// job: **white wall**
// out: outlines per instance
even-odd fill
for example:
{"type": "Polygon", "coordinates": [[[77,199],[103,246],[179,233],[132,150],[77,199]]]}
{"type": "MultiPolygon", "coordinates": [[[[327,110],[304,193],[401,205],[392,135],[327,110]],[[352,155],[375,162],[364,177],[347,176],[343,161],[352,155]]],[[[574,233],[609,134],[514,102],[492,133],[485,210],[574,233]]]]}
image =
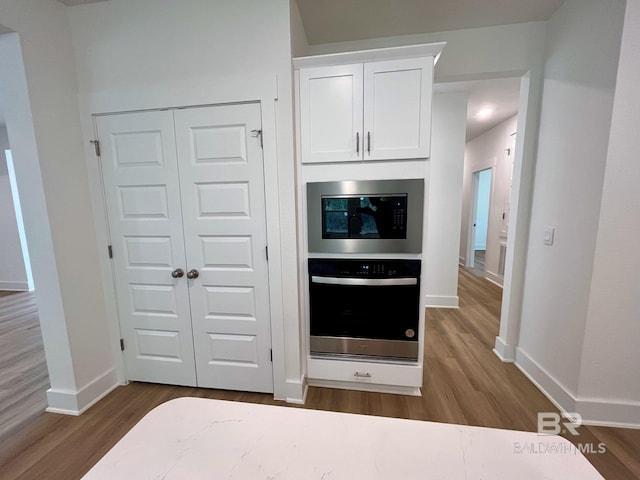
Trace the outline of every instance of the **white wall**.
{"type": "Polygon", "coordinates": [[[506,120],[468,143],[465,149],[465,160],[463,186],[462,214],[459,256],[462,263],[466,262],[468,240],[470,221],[472,178],[473,173],[491,167],[493,176],[490,212],[485,262],[485,271],[491,280],[501,283],[502,279],[498,276],[499,252],[503,222],[502,215],[505,210],[506,197],[508,193],[508,185],[514,151],[508,155],[505,149],[510,145],[511,135],[516,132],[518,119],[517,115],[506,120]]]}
{"type": "Polygon", "coordinates": [[[640,320],[640,262],[638,254],[638,239],[640,235],[640,190],[637,183],[640,178],[640,164],[637,160],[637,154],[640,150],[640,137],[636,131],[640,121],[640,98],[637,80],[640,76],[640,64],[637,53],[640,49],[640,1],[628,0],[627,4],[608,149],[593,269],[593,275],[587,312],[579,387],[579,410],[592,421],[617,422],[640,425],[640,320]]]}
{"type": "Polygon", "coordinates": [[[28,290],[28,281],[22,254],[17,220],[15,212],[9,175],[4,151],[10,149],[6,127],[0,127],[0,246],[0,290],[28,290]]]}
{"type": "Polygon", "coordinates": [[[428,208],[426,214],[426,250],[424,257],[422,278],[425,283],[426,306],[458,307],[457,285],[458,281],[458,263],[459,235],[462,193],[462,176],[464,165],[464,147],[466,127],[467,95],[463,93],[437,93],[433,99],[432,148],[431,157],[429,161],[428,208]]]}
{"type": "Polygon", "coordinates": [[[32,266],[51,388],[48,393],[50,407],[71,412],[79,411],[116,382],[113,361],[107,341],[106,315],[100,277],[92,273],[98,271],[98,256],[78,112],[75,67],[68,28],[66,7],[59,3],[46,0],[27,2],[16,0],[0,0],[0,17],[2,24],[18,33],[0,36],[0,92],[5,102],[6,121],[12,149],[32,266]]]}
{"type": "MultiPolygon", "coordinates": [[[[270,277],[272,290],[280,293],[275,308],[281,309],[277,321],[284,325],[284,334],[274,332],[274,366],[277,377],[285,377],[292,391],[276,391],[282,397],[301,399],[302,363],[300,341],[296,239],[295,177],[293,155],[293,112],[290,23],[294,21],[288,0],[239,0],[232,2],[221,0],[187,0],[179,2],[164,0],[112,0],[70,8],[69,15],[77,66],[82,116],[85,127],[85,143],[92,139],[91,114],[262,99],[271,102],[262,104],[265,138],[265,156],[272,150],[277,157],[274,165],[266,164],[267,192],[274,192],[269,186],[272,178],[279,203],[275,206],[276,218],[268,218],[268,236],[278,240],[269,245],[271,273],[279,264],[278,273],[270,277]],[[276,366],[282,359],[286,371],[280,372],[276,366]]],[[[100,213],[98,171],[93,173],[94,211],[100,213]]],[[[95,158],[87,151],[89,165],[95,165],[95,158]]]]}
{"type": "Polygon", "coordinates": [[[546,56],[535,181],[519,344],[517,358],[519,364],[562,405],[577,393],[588,303],[596,241],[617,66],[623,8],[623,1],[603,2],[596,0],[568,0],[553,16],[548,24],[546,56]],[[545,226],[556,227],[554,246],[543,245],[543,230],[545,226]]]}

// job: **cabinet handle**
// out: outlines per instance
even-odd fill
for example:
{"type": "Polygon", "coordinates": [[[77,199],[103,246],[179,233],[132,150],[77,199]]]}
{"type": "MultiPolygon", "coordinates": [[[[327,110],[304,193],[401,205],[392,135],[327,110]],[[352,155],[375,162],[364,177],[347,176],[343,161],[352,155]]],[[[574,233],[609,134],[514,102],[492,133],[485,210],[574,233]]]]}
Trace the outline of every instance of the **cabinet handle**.
{"type": "Polygon", "coordinates": [[[370,132],[367,132],[367,150],[369,155],[370,155],[371,149],[371,136],[370,132]]]}
{"type": "Polygon", "coordinates": [[[355,372],[354,375],[354,377],[365,378],[371,378],[371,374],[369,373],[365,373],[355,372]]]}
{"type": "Polygon", "coordinates": [[[359,155],[359,154],[360,146],[359,148],[360,136],[358,131],[356,134],[356,154],[359,155]]]}

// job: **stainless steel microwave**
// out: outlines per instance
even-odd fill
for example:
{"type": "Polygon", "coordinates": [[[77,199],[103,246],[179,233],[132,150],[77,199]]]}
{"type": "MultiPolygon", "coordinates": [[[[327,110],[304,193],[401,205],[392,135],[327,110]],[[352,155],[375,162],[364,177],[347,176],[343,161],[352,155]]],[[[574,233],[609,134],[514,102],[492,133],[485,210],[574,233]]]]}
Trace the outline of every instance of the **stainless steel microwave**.
{"type": "Polygon", "coordinates": [[[422,243],[424,191],[424,181],[420,179],[320,182],[307,184],[307,201],[308,243],[309,253],[379,253],[383,254],[406,253],[422,253],[422,243]]]}

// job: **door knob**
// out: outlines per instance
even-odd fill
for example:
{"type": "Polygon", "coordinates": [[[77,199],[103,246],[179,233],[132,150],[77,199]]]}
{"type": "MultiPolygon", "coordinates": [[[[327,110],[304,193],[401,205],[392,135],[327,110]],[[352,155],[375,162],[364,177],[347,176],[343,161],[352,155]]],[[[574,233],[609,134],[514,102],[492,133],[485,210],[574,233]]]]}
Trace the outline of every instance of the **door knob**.
{"type": "Polygon", "coordinates": [[[191,279],[195,279],[199,277],[199,272],[195,269],[191,269],[187,274],[187,278],[191,279]]]}
{"type": "Polygon", "coordinates": [[[184,276],[184,272],[182,269],[178,268],[171,272],[171,276],[174,278],[180,278],[184,276]]]}

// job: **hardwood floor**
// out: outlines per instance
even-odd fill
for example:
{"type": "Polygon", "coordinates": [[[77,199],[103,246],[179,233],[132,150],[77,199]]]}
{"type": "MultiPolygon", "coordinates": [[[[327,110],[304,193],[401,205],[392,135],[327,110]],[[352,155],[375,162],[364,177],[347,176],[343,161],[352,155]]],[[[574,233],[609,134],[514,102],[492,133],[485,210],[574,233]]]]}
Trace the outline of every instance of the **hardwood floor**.
{"type": "Polygon", "coordinates": [[[43,413],[46,407],[46,390],[49,386],[36,303],[34,294],[29,292],[12,292],[12,295],[0,295],[0,439],[9,436],[23,425],[43,413]]]}
{"type": "MultiPolygon", "coordinates": [[[[429,309],[427,314],[425,369],[423,397],[414,397],[320,388],[310,388],[305,406],[287,405],[292,408],[306,408],[523,430],[536,431],[537,412],[556,411],[550,402],[535,388],[513,364],[504,364],[491,352],[497,334],[501,289],[465,269],[460,269],[460,309],[429,309]]],[[[137,383],[132,383],[113,392],[80,417],[43,414],[0,444],[0,476],[3,480],[16,479],[78,479],[96,462],[148,411],[167,400],[183,396],[195,396],[247,402],[284,405],[267,395],[137,383]]],[[[589,459],[607,480],[640,480],[640,430],[581,427],[579,436],[568,440],[583,443],[606,443],[606,454],[587,455],[589,459]]]]}
{"type": "Polygon", "coordinates": [[[22,293],[23,292],[15,291],[0,290],[0,298],[16,294],[22,293]]]}
{"type": "Polygon", "coordinates": [[[474,267],[477,271],[482,272],[484,272],[485,268],[485,261],[486,251],[484,250],[475,250],[474,253],[474,267]]]}

